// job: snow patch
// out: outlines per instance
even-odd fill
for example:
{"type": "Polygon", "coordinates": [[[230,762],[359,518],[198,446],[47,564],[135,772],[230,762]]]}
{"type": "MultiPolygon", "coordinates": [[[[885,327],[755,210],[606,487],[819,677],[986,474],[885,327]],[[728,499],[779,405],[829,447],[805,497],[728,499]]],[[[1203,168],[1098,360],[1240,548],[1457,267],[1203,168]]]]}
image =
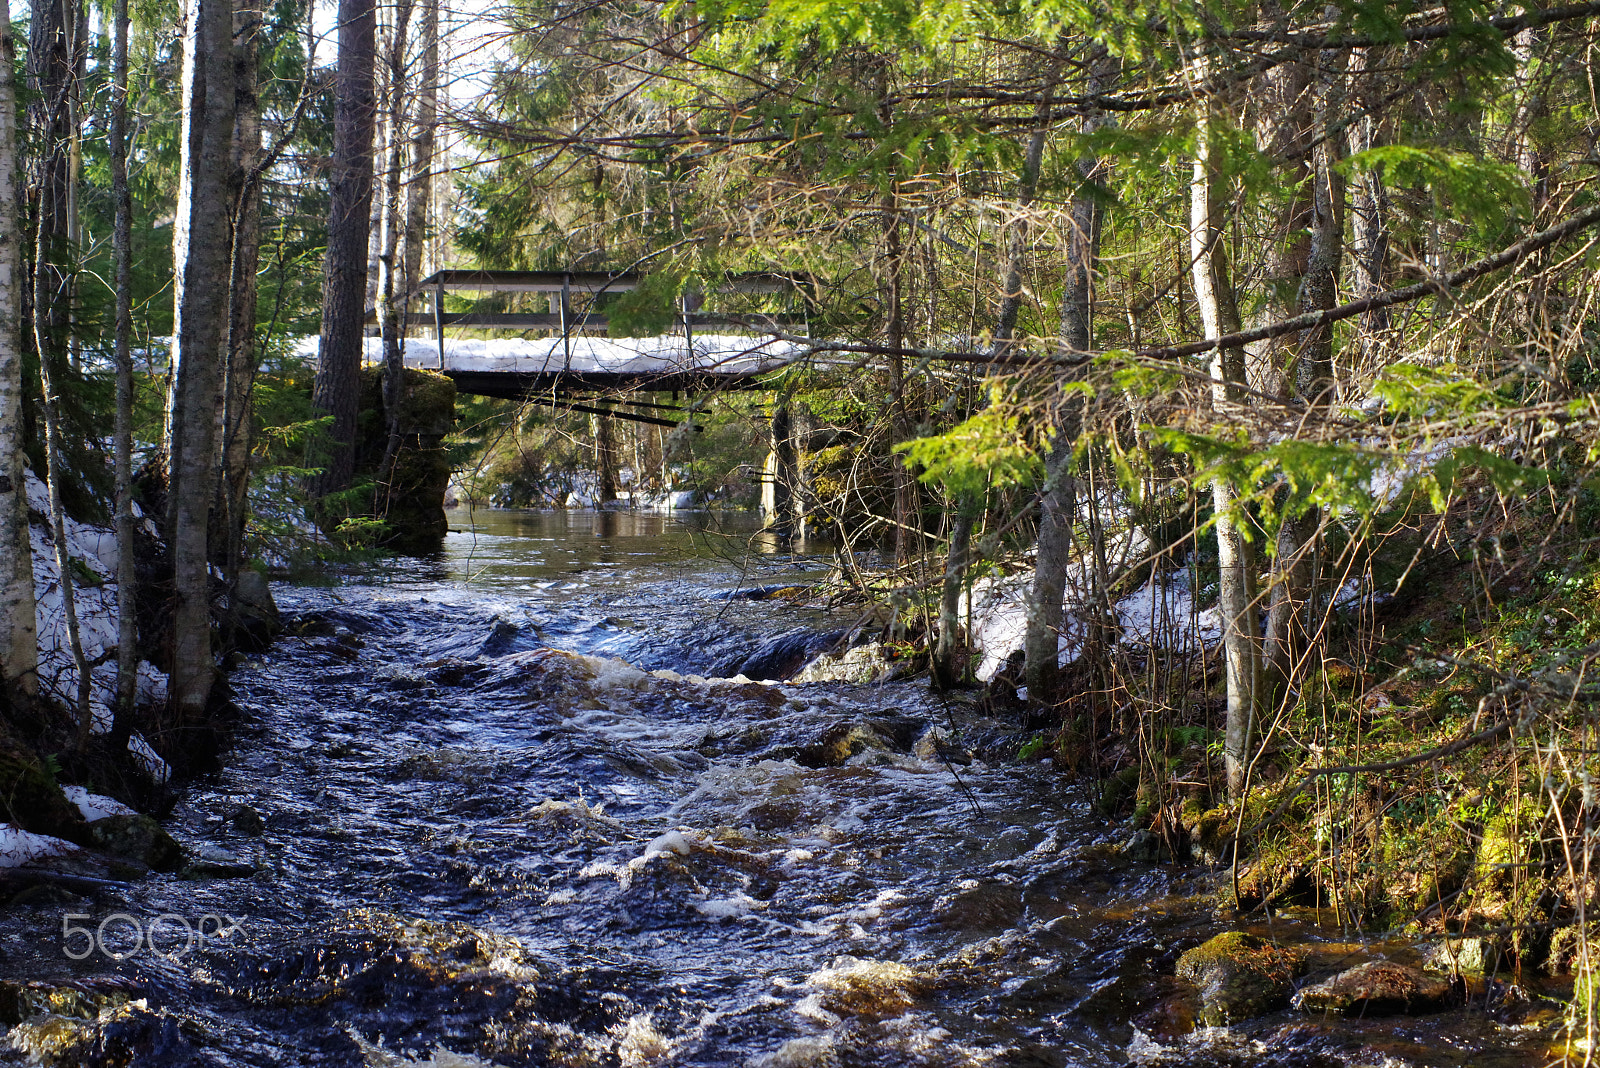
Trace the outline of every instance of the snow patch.
{"type": "MultiPolygon", "coordinates": [[[[463,371],[494,371],[528,373],[554,373],[669,374],[673,373],[750,374],[779,369],[808,352],[804,346],[770,337],[739,335],[695,334],[691,352],[681,334],[644,338],[606,338],[585,336],[537,338],[444,339],[445,369],[463,371]]],[[[407,366],[425,369],[440,369],[439,341],[413,338],[403,340],[402,351],[407,366]]],[[[297,342],[294,355],[310,363],[317,359],[319,339],[310,336],[297,342]]],[[[382,362],[382,339],[371,337],[365,339],[365,358],[368,363],[382,362]]]]}
{"type": "MultiPolygon", "coordinates": [[[[118,591],[115,581],[117,556],[114,532],[68,518],[64,520],[68,557],[83,562],[99,581],[98,585],[85,585],[74,579],[73,589],[80,641],[85,659],[91,662],[112,656],[118,642],[118,591]]],[[[70,708],[77,705],[79,676],[71,650],[62,586],[63,579],[57,562],[53,534],[47,526],[35,524],[30,531],[35,590],[39,659],[38,673],[40,688],[70,708]]],[[[116,671],[115,663],[106,662],[90,669],[90,709],[96,734],[111,730],[116,671]]],[[[138,700],[155,705],[166,702],[167,676],[145,661],[138,664],[138,700]]],[[[27,494],[30,508],[48,515],[49,497],[46,484],[30,471],[27,477],[27,494]]],[[[148,769],[159,768],[164,782],[166,764],[141,740],[145,753],[131,742],[129,747],[148,769]]]]}
{"type": "Polygon", "coordinates": [[[0,825],[0,868],[11,868],[18,867],[36,860],[65,856],[78,850],[77,846],[61,839],[20,830],[12,825],[0,825]]]}
{"type": "Polygon", "coordinates": [[[64,786],[62,790],[67,799],[77,806],[86,821],[91,822],[112,816],[137,814],[135,810],[115,799],[90,793],[86,788],[79,786],[64,786]]]}

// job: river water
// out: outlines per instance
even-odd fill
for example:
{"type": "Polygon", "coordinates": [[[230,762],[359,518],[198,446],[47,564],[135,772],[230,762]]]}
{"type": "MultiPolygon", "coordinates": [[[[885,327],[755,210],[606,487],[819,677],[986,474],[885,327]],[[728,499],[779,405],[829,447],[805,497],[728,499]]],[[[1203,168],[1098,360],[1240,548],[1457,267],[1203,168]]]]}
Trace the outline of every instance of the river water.
{"type": "MultiPolygon", "coordinates": [[[[1233,1029],[1185,1036],[1172,975],[1178,953],[1229,926],[1214,913],[1215,874],[1125,859],[1116,845],[1130,833],[1092,812],[1089,789],[1047,765],[1009,760],[1020,725],[978,717],[969,701],[940,702],[920,683],[787,685],[705,678],[821,647],[853,618],[737,592],[816,580],[833,564],[829,551],[783,552],[742,519],[675,520],[622,513],[459,513],[443,556],[352,571],[335,584],[276,587],[293,632],[231,676],[242,719],[225,771],[188,789],[167,822],[181,841],[255,874],[197,879],[160,876],[86,897],[55,895],[0,909],[0,977],[31,980],[35,1006],[55,1009],[11,1029],[0,1063],[199,1065],[1089,1065],[1525,1065],[1543,1061],[1545,1035],[1471,1008],[1414,1020],[1328,1021],[1286,1012],[1233,1029]],[[63,920],[101,933],[80,961],[63,940],[63,920]],[[186,953],[183,923],[208,931],[186,953]],[[160,933],[139,942],[133,923],[160,933]]],[[[1329,964],[1410,952],[1403,944],[1352,944],[1303,920],[1255,918],[1251,930],[1313,945],[1329,964]]]]}

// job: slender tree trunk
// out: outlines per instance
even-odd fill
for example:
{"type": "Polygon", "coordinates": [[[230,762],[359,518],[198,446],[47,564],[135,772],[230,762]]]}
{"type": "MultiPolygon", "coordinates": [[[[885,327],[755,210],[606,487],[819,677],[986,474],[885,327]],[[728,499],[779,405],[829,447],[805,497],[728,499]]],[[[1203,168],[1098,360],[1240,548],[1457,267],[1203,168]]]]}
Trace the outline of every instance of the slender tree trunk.
{"type": "Polygon", "coordinates": [[[259,266],[262,150],[257,76],[258,46],[262,17],[260,0],[236,0],[235,27],[233,168],[238,195],[233,212],[227,351],[222,432],[223,471],[217,509],[224,521],[223,566],[231,589],[236,584],[238,569],[243,563],[253,431],[252,410],[253,383],[258,364],[256,351],[257,271],[259,266]]]}
{"type": "MultiPolygon", "coordinates": [[[[387,428],[385,452],[380,468],[378,493],[385,495],[377,514],[387,512],[387,488],[401,443],[399,416],[404,383],[403,324],[395,309],[397,261],[401,235],[400,199],[405,152],[409,139],[405,136],[409,98],[405,56],[412,9],[411,0],[399,0],[394,9],[394,22],[386,58],[389,109],[386,118],[385,158],[378,232],[378,278],[376,310],[384,357],[383,394],[387,428]]],[[[403,295],[406,282],[398,283],[403,295]]]]}
{"type": "Polygon", "coordinates": [[[31,99],[28,109],[34,144],[31,179],[35,233],[44,232],[48,270],[47,291],[56,295],[47,310],[46,331],[48,350],[63,358],[70,303],[65,298],[74,210],[72,144],[77,125],[74,114],[76,86],[82,72],[87,42],[82,39],[84,24],[81,0],[32,0],[27,63],[31,99]]]}
{"type": "MultiPolygon", "coordinates": [[[[1352,299],[1363,299],[1384,291],[1384,262],[1387,255],[1389,206],[1387,189],[1380,173],[1368,168],[1360,174],[1350,192],[1352,275],[1351,279],[1352,299]]],[[[1357,53],[1352,59],[1357,87],[1362,96],[1361,103],[1368,112],[1350,126],[1347,135],[1349,152],[1353,155],[1377,146],[1378,121],[1374,114],[1382,94],[1379,76],[1370,71],[1384,53],[1378,50],[1368,49],[1357,53]]],[[[1376,309],[1358,318],[1356,345],[1362,361],[1369,367],[1375,367],[1381,338],[1389,326],[1388,309],[1376,309]]]]}
{"type": "Polygon", "coordinates": [[[15,60],[8,5],[0,4],[0,701],[18,704],[28,699],[37,689],[36,611],[23,444],[23,403],[24,393],[22,327],[23,296],[21,247],[24,243],[22,225],[17,215],[17,146],[15,60]]]}
{"type": "MultiPolygon", "coordinates": [[[[1317,125],[1324,135],[1311,151],[1310,234],[1304,273],[1290,314],[1296,315],[1336,307],[1343,257],[1345,183],[1337,168],[1339,141],[1331,127],[1336,108],[1334,79],[1346,57],[1324,52],[1318,65],[1319,76],[1314,88],[1317,125]]],[[[1319,514],[1313,509],[1303,513],[1287,512],[1276,535],[1264,656],[1276,682],[1291,683],[1307,649],[1310,631],[1309,618],[1315,579],[1315,533],[1319,526],[1319,514]]],[[[1333,361],[1333,335],[1331,325],[1300,334],[1293,360],[1293,391],[1316,412],[1331,404],[1336,382],[1333,361]]]]}
{"type": "Polygon", "coordinates": [[[433,160],[438,119],[439,45],[439,0],[422,0],[422,67],[416,83],[416,109],[412,129],[403,253],[403,293],[408,303],[422,275],[434,175],[433,160]]]}
{"type": "Polygon", "coordinates": [[[313,486],[313,496],[320,499],[349,487],[353,476],[363,343],[373,166],[375,31],[374,0],[340,0],[335,138],[330,178],[330,202],[319,363],[313,391],[313,406],[333,416],[326,467],[313,486]]]}
{"type": "MultiPolygon", "coordinates": [[[[1219,562],[1219,601],[1223,622],[1228,704],[1224,746],[1225,765],[1230,793],[1236,795],[1242,789],[1261,695],[1262,664],[1255,598],[1255,561],[1251,544],[1243,535],[1235,509],[1235,488],[1220,478],[1213,483],[1219,562]]],[[[1210,115],[1203,111],[1197,124],[1196,151],[1190,187],[1191,216],[1190,237],[1192,271],[1196,300],[1207,337],[1218,338],[1239,329],[1239,317],[1228,274],[1226,251],[1220,228],[1222,214],[1216,191],[1216,172],[1211,160],[1210,115]]],[[[1245,382],[1245,354],[1242,348],[1217,349],[1211,367],[1213,405],[1220,412],[1240,402],[1243,394],[1237,387],[1245,382]]]]}
{"type": "Polygon", "coordinates": [[[125,745],[132,728],[131,717],[136,697],[138,652],[136,607],[138,594],[132,476],[133,360],[131,350],[132,317],[131,200],[127,169],[128,139],[128,0],[115,0],[113,15],[113,72],[110,161],[114,208],[113,249],[115,303],[114,336],[114,359],[116,375],[116,406],[114,440],[115,530],[117,553],[118,654],[113,730],[113,741],[125,745]]]}
{"type": "Polygon", "coordinates": [[[53,360],[44,356],[48,349],[46,344],[52,301],[49,287],[52,274],[46,252],[49,236],[42,225],[36,235],[33,310],[35,347],[40,354],[41,394],[41,413],[45,429],[46,470],[52,539],[59,576],[63,615],[71,654],[78,677],[76,708],[79,723],[77,745],[80,752],[86,745],[93,725],[90,698],[91,678],[81,639],[75,602],[75,590],[61,494],[61,437],[53,360]]]}
{"type": "Polygon", "coordinates": [[[189,0],[184,45],[179,193],[174,232],[174,328],[167,426],[169,476],[168,541],[173,561],[174,594],[171,698],[178,728],[201,724],[216,674],[211,643],[209,521],[218,464],[217,427],[227,331],[229,260],[233,245],[230,224],[236,199],[232,178],[235,89],[232,5],[218,0],[189,0]]]}
{"type": "MultiPolygon", "coordinates": [[[[1065,581],[1072,548],[1077,486],[1071,462],[1080,428],[1079,401],[1062,391],[1053,421],[1050,446],[1045,458],[1045,478],[1040,497],[1039,535],[1034,578],[1029,594],[1024,644],[1025,674],[1031,700],[1048,703],[1056,697],[1060,633],[1064,621],[1065,581]]],[[[1103,180],[1102,161],[1089,156],[1076,161],[1077,176],[1084,185],[1071,201],[1066,270],[1060,316],[1060,340],[1065,349],[1076,353],[1091,349],[1094,286],[1102,213],[1087,184],[1103,180]]],[[[1115,72],[1114,64],[1099,48],[1090,59],[1089,93],[1101,93],[1115,72]]],[[[1082,132],[1092,133],[1103,120],[1096,115],[1083,119],[1082,132]]]]}
{"type": "MultiPolygon", "coordinates": [[[[906,263],[896,179],[891,179],[889,189],[882,198],[882,210],[884,214],[885,266],[884,288],[886,308],[886,344],[892,350],[900,350],[905,344],[904,275],[906,263]]],[[[911,474],[900,453],[892,453],[890,458],[894,505],[894,555],[897,563],[907,562],[913,550],[913,524],[915,517],[915,497],[911,474]]],[[[890,442],[897,443],[910,436],[903,354],[893,351],[889,358],[890,442]]]]}

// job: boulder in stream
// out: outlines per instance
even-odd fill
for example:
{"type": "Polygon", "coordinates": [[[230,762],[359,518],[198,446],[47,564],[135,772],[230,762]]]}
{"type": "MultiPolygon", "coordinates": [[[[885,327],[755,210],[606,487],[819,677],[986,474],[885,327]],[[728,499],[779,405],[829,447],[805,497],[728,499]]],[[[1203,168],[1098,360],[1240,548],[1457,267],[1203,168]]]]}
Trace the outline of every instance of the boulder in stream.
{"type": "Polygon", "coordinates": [[[1309,1012],[1336,1013],[1348,1016],[1376,1016],[1402,1014],[1419,1014],[1447,1008],[1457,1000],[1457,987],[1449,980],[1394,961],[1380,960],[1358,965],[1320,983],[1304,988],[1295,996],[1295,1006],[1309,1012]]]}
{"type": "Polygon", "coordinates": [[[1224,932],[1179,957],[1175,974],[1199,987],[1201,1003],[1199,1021],[1210,1026],[1222,1026],[1277,1010],[1287,1005],[1293,992],[1293,979],[1304,970],[1305,958],[1303,952],[1282,947],[1245,932],[1224,932]]]}
{"type": "Polygon", "coordinates": [[[891,660],[883,643],[874,642],[839,652],[823,652],[790,679],[794,683],[839,682],[860,685],[891,681],[905,677],[915,672],[915,663],[908,661],[891,660]]]}
{"type": "Polygon", "coordinates": [[[91,844],[96,848],[111,855],[157,871],[172,871],[178,868],[183,859],[183,849],[153,818],[143,815],[113,815],[90,823],[88,829],[91,844]]]}

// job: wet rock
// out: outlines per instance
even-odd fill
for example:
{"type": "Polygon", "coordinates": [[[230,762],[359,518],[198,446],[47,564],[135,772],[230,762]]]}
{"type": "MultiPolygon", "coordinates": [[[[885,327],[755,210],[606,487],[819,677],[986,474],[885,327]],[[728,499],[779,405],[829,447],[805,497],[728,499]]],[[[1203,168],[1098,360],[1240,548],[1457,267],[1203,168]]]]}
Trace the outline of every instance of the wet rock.
{"type": "Polygon", "coordinates": [[[220,878],[240,878],[254,875],[257,869],[255,865],[231,852],[216,846],[204,845],[195,851],[183,873],[185,877],[197,879],[220,878]]]}
{"type": "Polygon", "coordinates": [[[45,1014],[93,1021],[102,1010],[120,1005],[139,993],[139,988],[129,980],[116,976],[101,976],[61,983],[33,980],[0,980],[0,1026],[13,1027],[36,1016],[45,1014]]]}
{"type": "Polygon", "coordinates": [[[860,685],[885,682],[907,677],[915,672],[914,662],[891,659],[882,643],[875,642],[839,652],[824,652],[802,668],[791,680],[796,683],[840,682],[860,685]]]}
{"type": "Polygon", "coordinates": [[[1169,1040],[1189,1034],[1195,1030],[1201,1005],[1198,996],[1190,989],[1169,994],[1135,1016],[1129,1021],[1138,1029],[1156,1039],[1169,1040]]]}
{"type": "Polygon", "coordinates": [[[1120,847],[1120,852],[1131,859],[1149,862],[1169,862],[1173,859],[1172,854],[1161,837],[1147,829],[1140,828],[1120,847]]]}
{"type": "Polygon", "coordinates": [[[196,1051],[183,1020],[163,1009],[149,1010],[142,1001],[118,1005],[86,1019],[44,1013],[13,1028],[8,1036],[14,1048],[30,1056],[32,1063],[54,1065],[126,1065],[136,1063],[196,1064],[196,1051]]]}
{"type": "Polygon", "coordinates": [[[1304,968],[1304,955],[1298,951],[1286,949],[1244,932],[1225,932],[1179,957],[1176,972],[1178,977],[1195,984],[1200,993],[1199,1021],[1210,1026],[1222,1026],[1280,1009],[1289,1003],[1293,980],[1304,968]]]}
{"type": "Polygon", "coordinates": [[[1429,946],[1424,952],[1422,966],[1425,971],[1450,975],[1481,976],[1494,973],[1503,956],[1501,950],[1492,940],[1479,937],[1448,939],[1429,946]]]}
{"type": "Polygon", "coordinates": [[[794,758],[797,763],[810,768],[839,767],[854,757],[870,749],[884,750],[888,747],[884,739],[864,723],[843,723],[830,726],[816,742],[799,747],[794,758]]]}
{"type": "Polygon", "coordinates": [[[1000,883],[987,883],[978,885],[964,886],[957,893],[941,897],[935,903],[934,912],[940,922],[949,927],[966,931],[986,931],[1007,929],[1016,925],[1023,913],[1022,893],[1018,887],[1000,883]]]}
{"type": "Polygon", "coordinates": [[[861,959],[844,954],[806,978],[805,986],[813,992],[795,1007],[801,1014],[828,1024],[837,1023],[843,1015],[895,1016],[911,1007],[927,985],[926,978],[900,962],[861,959]]]}
{"type": "Polygon", "coordinates": [[[848,631],[837,631],[819,634],[808,630],[796,630],[765,641],[752,653],[735,655],[720,661],[714,666],[712,674],[719,677],[732,677],[738,674],[755,681],[788,679],[820,654],[838,644],[847,637],[848,631]]]}
{"type": "Polygon", "coordinates": [[[283,630],[283,622],[273,598],[266,575],[251,568],[242,568],[238,574],[233,594],[234,619],[256,648],[264,649],[277,634],[283,630]]]}
{"type": "Polygon", "coordinates": [[[250,806],[243,806],[232,815],[229,820],[235,833],[245,836],[256,837],[262,835],[266,829],[265,821],[261,814],[254,808],[250,806]]]}
{"type": "Polygon", "coordinates": [[[175,871],[183,859],[182,848],[153,818],[143,815],[117,815],[94,821],[88,828],[90,843],[96,848],[110,855],[127,860],[157,871],[175,871]]]}
{"type": "Polygon", "coordinates": [[[522,649],[520,642],[524,629],[512,621],[501,617],[496,619],[490,633],[479,645],[475,655],[481,658],[496,658],[522,649]]]}
{"type": "Polygon", "coordinates": [[[971,752],[959,744],[943,729],[935,727],[927,730],[916,742],[912,748],[912,752],[918,759],[931,762],[935,761],[948,764],[970,765],[974,761],[971,752]]]}
{"type": "Polygon", "coordinates": [[[1323,982],[1304,988],[1295,996],[1295,1007],[1311,1012],[1337,1013],[1349,1016],[1371,1016],[1426,1013],[1448,1007],[1456,1001],[1456,987],[1447,979],[1392,961],[1372,961],[1347,970],[1323,982]]]}

